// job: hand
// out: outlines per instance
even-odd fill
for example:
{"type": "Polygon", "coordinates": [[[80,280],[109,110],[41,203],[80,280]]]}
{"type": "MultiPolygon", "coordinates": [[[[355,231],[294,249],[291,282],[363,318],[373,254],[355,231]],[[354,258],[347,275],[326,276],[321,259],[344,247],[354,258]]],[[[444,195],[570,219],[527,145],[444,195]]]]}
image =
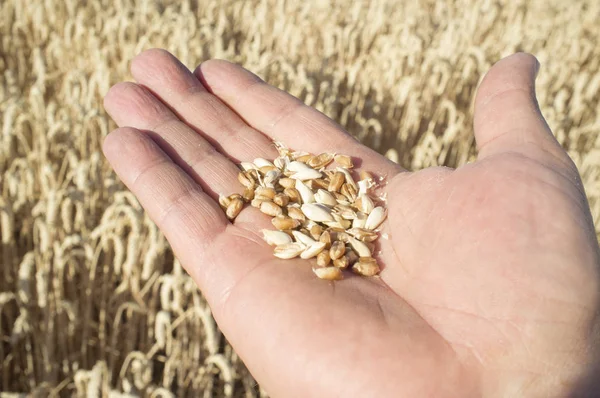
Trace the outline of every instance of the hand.
{"type": "Polygon", "coordinates": [[[583,396],[584,385],[598,363],[599,249],[583,187],[574,164],[553,137],[538,108],[533,87],[538,64],[531,55],[517,54],[497,62],[480,86],[475,105],[475,135],[479,152],[477,161],[454,170],[440,167],[409,173],[356,141],[327,117],[233,63],[215,60],[205,62],[192,73],[165,50],[148,50],[134,59],[131,69],[137,83],[117,83],[106,96],[105,107],[120,127],[106,138],[103,149],[110,162],[166,236],[179,259],[205,295],[221,330],[265,389],[274,396],[317,397],[520,397],[583,396]],[[390,236],[381,243],[383,270],[380,278],[349,277],[333,284],[316,278],[306,260],[278,260],[260,236],[260,228],[271,228],[269,217],[248,206],[232,225],[215,201],[219,193],[239,192],[236,161],[277,157],[272,141],[279,141],[296,150],[345,153],[361,159],[361,168],[386,176],[389,216],[382,230],[390,236]]]}

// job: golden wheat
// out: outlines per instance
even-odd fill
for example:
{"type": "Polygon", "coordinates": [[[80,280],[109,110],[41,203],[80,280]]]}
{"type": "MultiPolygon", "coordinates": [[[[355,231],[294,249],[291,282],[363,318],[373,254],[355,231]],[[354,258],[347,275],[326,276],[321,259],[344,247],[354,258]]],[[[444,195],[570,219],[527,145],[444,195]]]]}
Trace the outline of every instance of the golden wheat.
{"type": "Polygon", "coordinates": [[[596,1],[477,1],[462,0],[413,2],[332,0],[296,1],[272,0],[127,1],[123,0],[37,0],[3,0],[0,5],[0,388],[2,398],[31,392],[36,396],[202,396],[249,397],[266,396],[219,332],[206,303],[171,252],[163,236],[115,176],[101,154],[101,142],[113,126],[102,107],[102,97],[113,83],[129,78],[129,60],[147,47],[166,47],[191,68],[207,58],[222,58],[240,63],[334,118],[362,141],[406,167],[416,169],[434,165],[456,166],[473,159],[472,98],[483,73],[499,58],[519,50],[534,52],[543,65],[538,81],[539,103],[551,127],[580,169],[597,227],[600,222],[600,37],[600,3],[596,1]]]}

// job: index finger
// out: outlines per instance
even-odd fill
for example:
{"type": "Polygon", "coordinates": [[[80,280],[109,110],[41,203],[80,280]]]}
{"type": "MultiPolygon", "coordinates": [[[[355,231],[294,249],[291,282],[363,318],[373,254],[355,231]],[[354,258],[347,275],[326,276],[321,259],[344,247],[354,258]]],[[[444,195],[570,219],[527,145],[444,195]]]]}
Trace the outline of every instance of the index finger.
{"type": "Polygon", "coordinates": [[[239,66],[223,60],[210,60],[201,64],[194,73],[211,92],[218,97],[245,120],[250,125],[276,141],[282,142],[287,146],[295,150],[306,151],[313,153],[328,152],[350,155],[361,160],[361,167],[385,175],[393,175],[403,170],[397,165],[375,151],[361,144],[330,118],[317,110],[304,104],[302,101],[286,92],[268,84],[254,74],[239,66]]]}

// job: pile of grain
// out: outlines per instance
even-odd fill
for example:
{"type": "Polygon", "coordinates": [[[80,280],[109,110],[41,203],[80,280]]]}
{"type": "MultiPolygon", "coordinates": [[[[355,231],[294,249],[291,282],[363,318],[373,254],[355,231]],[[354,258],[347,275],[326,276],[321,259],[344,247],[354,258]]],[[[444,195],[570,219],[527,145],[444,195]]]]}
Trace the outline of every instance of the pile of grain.
{"type": "Polygon", "coordinates": [[[375,256],[374,243],[379,237],[378,228],[388,216],[384,198],[375,197],[374,191],[378,185],[371,173],[363,170],[357,175],[361,178],[357,183],[353,176],[353,164],[351,156],[329,153],[313,154],[301,151],[292,151],[278,144],[279,156],[273,162],[260,157],[251,162],[241,162],[238,179],[245,187],[243,194],[221,195],[218,201],[229,219],[234,220],[243,208],[244,202],[249,203],[264,214],[272,217],[271,222],[275,230],[262,229],[264,241],[275,247],[273,255],[281,259],[292,259],[298,257],[306,260],[313,259],[312,268],[317,277],[327,280],[340,280],[344,278],[343,269],[351,269],[355,274],[367,277],[379,274],[380,268],[375,256]],[[376,207],[374,200],[382,205],[376,207]]]}
{"type": "Polygon", "coordinates": [[[543,64],[538,83],[540,105],[554,131],[580,167],[596,224],[600,226],[600,93],[600,3],[596,1],[479,1],[458,0],[421,2],[329,0],[299,1],[269,0],[130,1],[124,0],[5,0],[0,3],[0,383],[2,391],[70,394],[102,395],[110,391],[151,396],[264,396],[216,327],[205,301],[173,256],[164,238],[115,176],[99,151],[102,139],[113,126],[102,108],[102,97],[113,83],[129,78],[128,63],[135,54],[148,47],[166,47],[190,67],[213,56],[238,62],[333,117],[365,143],[412,169],[441,164],[455,166],[473,158],[472,97],[482,74],[499,58],[521,49],[535,53],[543,64]]]}

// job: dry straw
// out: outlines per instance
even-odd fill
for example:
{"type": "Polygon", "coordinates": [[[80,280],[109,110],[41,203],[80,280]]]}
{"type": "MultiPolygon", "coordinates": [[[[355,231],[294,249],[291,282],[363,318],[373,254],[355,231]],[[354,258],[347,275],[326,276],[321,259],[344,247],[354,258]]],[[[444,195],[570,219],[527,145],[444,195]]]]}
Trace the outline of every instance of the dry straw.
{"type": "MultiPolygon", "coordinates": [[[[388,0],[359,1],[209,0],[189,1],[46,0],[40,1],[0,0],[0,323],[0,387],[10,393],[34,392],[34,396],[177,396],[252,397],[265,396],[216,327],[204,299],[173,256],[165,240],[100,155],[102,139],[113,126],[102,109],[102,98],[112,83],[129,79],[128,64],[134,55],[147,47],[167,47],[192,68],[201,60],[216,57],[239,62],[334,118],[363,142],[406,167],[416,169],[434,165],[456,166],[473,159],[472,98],[483,73],[500,57],[522,49],[535,53],[543,64],[538,80],[539,103],[552,129],[578,165],[597,226],[600,222],[600,25],[600,2],[591,0],[573,2],[532,0],[527,2],[454,0],[416,2],[388,0]]],[[[314,261],[344,267],[345,255],[333,260],[330,253],[321,252],[314,261]]],[[[335,269],[326,269],[335,278],[335,269]]]]}

